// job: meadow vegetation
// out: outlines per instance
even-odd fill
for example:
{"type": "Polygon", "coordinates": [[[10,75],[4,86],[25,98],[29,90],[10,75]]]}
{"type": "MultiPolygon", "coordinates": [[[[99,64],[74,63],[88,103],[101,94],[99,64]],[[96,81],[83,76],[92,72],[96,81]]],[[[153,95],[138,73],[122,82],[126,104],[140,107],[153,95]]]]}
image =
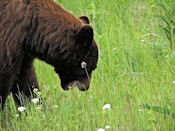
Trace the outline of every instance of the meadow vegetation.
{"type": "MultiPolygon", "coordinates": [[[[99,58],[98,67],[93,74],[90,89],[86,92],[82,92],[75,88],[69,91],[63,91],[60,86],[60,82],[59,78],[52,67],[39,60],[34,61],[41,90],[37,96],[42,99],[39,105],[34,103],[25,105],[26,110],[22,112],[18,111],[11,96],[8,98],[4,112],[0,113],[0,130],[5,131],[42,131],[46,131],[50,130],[54,131],[95,131],[101,128],[112,131],[161,131],[171,131],[175,130],[175,48],[171,49],[170,42],[165,32],[159,25],[167,26],[166,24],[159,16],[166,16],[165,12],[158,4],[162,4],[171,9],[175,4],[174,0],[87,0],[58,0],[56,1],[77,16],[84,14],[88,15],[95,32],[95,39],[99,48],[99,58]],[[105,104],[109,104],[107,108],[103,108],[105,104]],[[105,126],[110,126],[110,129],[106,129],[105,126]]],[[[171,20],[175,20],[174,16],[171,20]]],[[[175,23],[173,27],[175,30],[175,23]]]]}

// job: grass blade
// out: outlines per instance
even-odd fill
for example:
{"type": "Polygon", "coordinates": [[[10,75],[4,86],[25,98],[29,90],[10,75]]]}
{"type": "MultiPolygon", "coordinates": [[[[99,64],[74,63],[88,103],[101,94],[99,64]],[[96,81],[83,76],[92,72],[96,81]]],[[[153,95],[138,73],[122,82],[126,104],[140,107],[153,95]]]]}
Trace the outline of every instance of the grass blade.
{"type": "Polygon", "coordinates": [[[162,25],[158,25],[161,27],[159,28],[163,28],[162,29],[165,33],[167,37],[167,38],[170,42],[171,38],[171,35],[170,30],[166,28],[162,25]]]}
{"type": "Polygon", "coordinates": [[[156,16],[161,19],[164,23],[166,23],[167,26],[170,27],[170,25],[168,21],[167,21],[165,16],[160,15],[156,16]]]}
{"type": "Polygon", "coordinates": [[[172,11],[172,17],[174,17],[175,15],[175,6],[173,6],[172,11]]]}
{"type": "Polygon", "coordinates": [[[162,4],[157,4],[158,6],[162,8],[165,13],[168,13],[168,9],[162,4]]]}

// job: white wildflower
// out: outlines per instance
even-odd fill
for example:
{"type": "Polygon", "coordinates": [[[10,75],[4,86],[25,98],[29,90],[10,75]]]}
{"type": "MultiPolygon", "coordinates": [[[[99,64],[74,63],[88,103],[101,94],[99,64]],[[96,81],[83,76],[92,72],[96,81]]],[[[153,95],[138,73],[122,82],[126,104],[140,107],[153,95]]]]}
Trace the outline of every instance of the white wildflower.
{"type": "Polygon", "coordinates": [[[53,108],[58,108],[58,105],[54,105],[53,108]]]}
{"type": "Polygon", "coordinates": [[[167,55],[163,57],[168,58],[170,57],[167,55]]]}
{"type": "Polygon", "coordinates": [[[105,125],[105,129],[111,129],[111,126],[107,125],[106,127],[105,125]]]}
{"type": "Polygon", "coordinates": [[[175,84],[175,81],[173,81],[173,84],[175,84]]]}
{"type": "Polygon", "coordinates": [[[34,88],[33,90],[35,94],[36,93],[39,91],[38,88],[34,88]]]}
{"type": "Polygon", "coordinates": [[[81,66],[81,68],[86,68],[87,64],[86,62],[82,61],[81,66]]]}
{"type": "Polygon", "coordinates": [[[139,109],[139,112],[143,111],[141,110],[143,109],[139,109]]]}
{"type": "Polygon", "coordinates": [[[41,96],[41,92],[38,91],[36,94],[38,94],[36,95],[40,97],[41,96]]]}
{"type": "Polygon", "coordinates": [[[142,38],[141,42],[144,43],[145,42],[142,38]]]}
{"type": "Polygon", "coordinates": [[[19,114],[16,114],[16,117],[19,117],[19,114]]]}
{"type": "Polygon", "coordinates": [[[103,110],[107,109],[110,110],[111,106],[110,104],[106,104],[103,106],[103,110]]]}
{"type": "Polygon", "coordinates": [[[101,128],[100,128],[96,131],[105,131],[105,129],[101,128]]]}
{"type": "Polygon", "coordinates": [[[31,100],[33,103],[38,103],[39,101],[39,99],[37,98],[35,98],[31,100]]]}
{"type": "Polygon", "coordinates": [[[22,112],[26,110],[26,108],[24,107],[18,107],[18,111],[22,112]]]}

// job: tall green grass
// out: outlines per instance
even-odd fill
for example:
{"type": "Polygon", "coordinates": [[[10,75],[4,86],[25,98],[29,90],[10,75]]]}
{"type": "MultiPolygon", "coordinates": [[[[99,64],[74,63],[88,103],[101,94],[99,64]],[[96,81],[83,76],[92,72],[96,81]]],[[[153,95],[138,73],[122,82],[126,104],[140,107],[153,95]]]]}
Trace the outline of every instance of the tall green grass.
{"type": "MultiPolygon", "coordinates": [[[[95,131],[108,125],[110,126],[112,131],[121,130],[121,131],[130,130],[139,131],[146,130],[150,131],[154,130],[171,131],[175,130],[175,84],[172,82],[175,81],[175,51],[169,49],[169,42],[159,25],[161,21],[154,16],[160,14],[155,0],[137,0],[133,1],[129,0],[80,0],[76,0],[72,1],[68,0],[56,0],[63,6],[77,16],[84,14],[89,16],[95,32],[95,38],[99,48],[99,58],[98,67],[93,74],[92,78],[91,87],[88,92],[81,92],[77,89],[67,91],[63,91],[60,86],[60,81],[58,77],[54,72],[52,67],[38,60],[35,61],[35,66],[37,70],[37,76],[40,84],[42,101],[41,110],[37,110],[37,105],[33,104],[26,105],[26,111],[20,114],[15,107],[12,97],[10,96],[6,104],[5,111],[1,113],[0,122],[0,130],[7,130],[37,131],[42,130],[46,131],[50,130],[78,131],[95,131]],[[112,108],[104,110],[102,109],[105,104],[110,104],[112,108]],[[16,116],[18,113],[20,117],[16,116]]],[[[162,0],[158,3],[166,2],[162,0]]],[[[172,0],[170,4],[175,4],[172,0]]]]}

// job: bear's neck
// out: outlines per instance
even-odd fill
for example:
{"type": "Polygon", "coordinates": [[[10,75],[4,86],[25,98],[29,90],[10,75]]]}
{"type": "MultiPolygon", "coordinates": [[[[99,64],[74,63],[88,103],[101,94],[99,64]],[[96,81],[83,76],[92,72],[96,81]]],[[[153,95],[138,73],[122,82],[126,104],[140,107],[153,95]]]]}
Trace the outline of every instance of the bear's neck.
{"type": "MultiPolygon", "coordinates": [[[[72,39],[75,35],[73,30],[69,29],[61,30],[59,31],[58,29],[54,28],[51,31],[51,29],[48,31],[44,31],[38,32],[37,30],[34,34],[33,32],[33,38],[29,38],[27,39],[31,39],[27,42],[25,46],[28,54],[36,58],[38,58],[52,65],[54,65],[54,62],[57,61],[66,61],[73,51],[72,51],[75,41],[75,39],[72,39]]],[[[30,37],[30,35],[28,36],[30,37]]]]}

